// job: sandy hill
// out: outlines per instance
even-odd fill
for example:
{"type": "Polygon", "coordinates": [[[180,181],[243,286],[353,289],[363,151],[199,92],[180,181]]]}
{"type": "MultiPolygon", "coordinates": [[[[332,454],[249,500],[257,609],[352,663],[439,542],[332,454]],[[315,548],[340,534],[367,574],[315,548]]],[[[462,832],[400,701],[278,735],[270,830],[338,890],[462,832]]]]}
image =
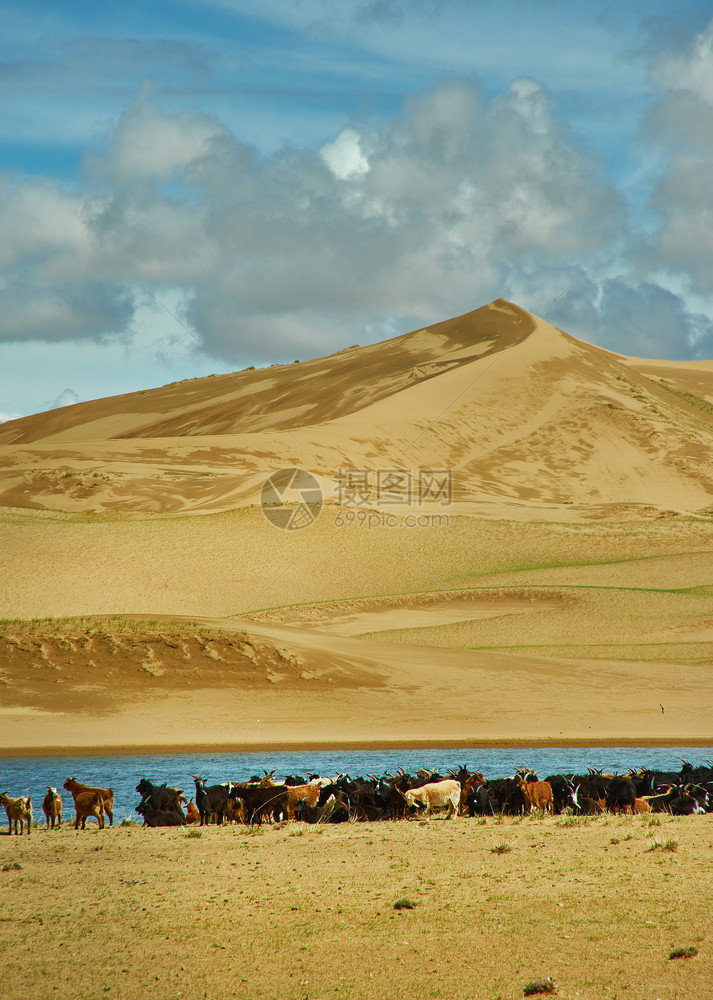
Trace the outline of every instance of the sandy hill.
{"type": "Polygon", "coordinates": [[[4,424],[0,429],[0,718],[6,748],[225,745],[462,743],[473,740],[671,740],[711,739],[713,636],[713,362],[683,363],[626,358],[573,338],[511,303],[500,300],[466,315],[370,347],[354,347],[326,358],[199,379],[60,409],[4,424]],[[329,502],[305,531],[277,530],[257,504],[266,476],[294,465],[315,473],[329,502]],[[380,494],[380,475],[453,470],[452,504],[380,494]],[[345,471],[351,469],[366,506],[339,506],[345,471]]]}
{"type": "Polygon", "coordinates": [[[460,503],[495,502],[525,506],[634,504],[693,511],[710,508],[713,496],[713,365],[639,361],[614,354],[573,338],[507,301],[499,300],[476,311],[371,347],[355,347],[319,360],[191,380],[143,392],[83,403],[7,423],[0,430],[2,504],[76,510],[117,508],[158,511],[219,510],[254,502],[264,478],[276,469],[295,464],[320,476],[328,494],[342,470],[452,469],[455,497],[460,503]]]}
{"type": "Polygon", "coordinates": [[[370,347],[354,347],[322,359],[181,382],[147,391],[88,402],[6,423],[0,430],[0,504],[70,510],[117,508],[153,512],[216,511],[255,502],[266,475],[285,466],[301,466],[319,476],[328,496],[343,470],[452,469],[455,499],[461,504],[510,505],[514,511],[620,504],[694,511],[710,508],[713,495],[713,364],[656,362],[625,358],[575,339],[509,302],[499,300],[471,313],[370,347]]]}

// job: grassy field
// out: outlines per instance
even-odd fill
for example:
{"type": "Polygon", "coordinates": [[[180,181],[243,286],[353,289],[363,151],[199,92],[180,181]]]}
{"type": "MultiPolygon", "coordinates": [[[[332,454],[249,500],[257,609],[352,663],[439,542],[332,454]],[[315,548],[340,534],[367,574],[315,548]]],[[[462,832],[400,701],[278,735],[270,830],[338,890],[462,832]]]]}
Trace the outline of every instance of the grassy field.
{"type": "Polygon", "coordinates": [[[262,828],[226,827],[150,830],[132,825],[76,833],[66,824],[59,832],[35,828],[31,836],[0,838],[0,966],[3,1000],[59,995],[77,998],[180,998],[226,997],[301,1000],[336,997],[507,1000],[522,997],[527,984],[551,976],[559,998],[648,1000],[708,1000],[712,996],[710,903],[713,886],[711,817],[460,819],[317,827],[289,824],[262,828]],[[696,949],[694,957],[670,959],[675,949],[696,949]]]}

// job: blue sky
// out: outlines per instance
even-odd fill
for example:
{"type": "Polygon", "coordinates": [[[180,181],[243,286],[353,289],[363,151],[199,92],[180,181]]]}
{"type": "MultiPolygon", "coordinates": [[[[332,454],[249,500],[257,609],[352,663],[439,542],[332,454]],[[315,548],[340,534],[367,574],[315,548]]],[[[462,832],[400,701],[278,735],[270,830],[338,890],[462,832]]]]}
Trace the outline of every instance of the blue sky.
{"type": "Polygon", "coordinates": [[[578,336],[626,354],[684,359],[713,356],[713,5],[657,0],[621,3],[570,0],[230,0],[220,2],[8,3],[0,2],[0,418],[225,370],[324,355],[354,343],[374,342],[475,308],[499,296],[510,298],[578,336]]]}

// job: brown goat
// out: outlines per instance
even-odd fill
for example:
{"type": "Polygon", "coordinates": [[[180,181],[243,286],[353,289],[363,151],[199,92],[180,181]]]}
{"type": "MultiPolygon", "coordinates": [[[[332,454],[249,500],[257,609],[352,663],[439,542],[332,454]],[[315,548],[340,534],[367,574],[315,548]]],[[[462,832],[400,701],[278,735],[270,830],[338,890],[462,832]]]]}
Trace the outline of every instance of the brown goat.
{"type": "Polygon", "coordinates": [[[105,805],[98,791],[81,792],[74,796],[74,800],[76,812],[76,817],[74,827],[77,831],[81,820],[81,829],[85,829],[86,819],[92,816],[96,818],[100,829],[104,829],[105,824],[104,819],[104,811],[105,805]]]}
{"type": "Polygon", "coordinates": [[[32,822],[32,796],[13,798],[4,793],[0,793],[0,805],[4,805],[9,824],[9,834],[12,834],[13,822],[16,836],[18,833],[18,822],[20,826],[19,834],[22,835],[24,828],[24,823],[27,822],[27,833],[30,834],[32,822]]]}
{"type": "Polygon", "coordinates": [[[200,814],[192,798],[186,805],[186,820],[187,824],[200,823],[200,814]]]}
{"type": "Polygon", "coordinates": [[[467,816],[467,804],[468,794],[471,789],[476,789],[481,786],[486,784],[486,780],[482,774],[478,772],[471,772],[468,776],[461,784],[461,796],[459,806],[459,816],[467,816]]]}
{"type": "Polygon", "coordinates": [[[57,789],[51,786],[46,786],[48,790],[44,798],[42,806],[46,821],[48,827],[55,828],[55,824],[59,829],[62,821],[62,813],[63,803],[57,789]]]}
{"type": "Polygon", "coordinates": [[[523,795],[526,812],[530,812],[535,809],[549,812],[551,813],[553,809],[553,797],[552,788],[549,782],[545,781],[530,781],[522,780],[518,783],[523,795]]]}
{"type": "Polygon", "coordinates": [[[114,794],[111,788],[107,789],[89,786],[77,782],[75,778],[67,778],[62,786],[71,793],[76,802],[77,795],[81,793],[88,792],[98,793],[102,799],[103,809],[109,819],[110,825],[113,825],[113,816],[114,794]]]}

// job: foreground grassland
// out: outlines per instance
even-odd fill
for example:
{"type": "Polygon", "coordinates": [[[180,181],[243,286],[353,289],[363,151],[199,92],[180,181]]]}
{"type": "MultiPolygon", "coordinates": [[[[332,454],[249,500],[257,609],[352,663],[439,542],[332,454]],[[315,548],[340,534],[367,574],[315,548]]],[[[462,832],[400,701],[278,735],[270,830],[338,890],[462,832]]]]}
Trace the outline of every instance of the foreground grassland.
{"type": "Polygon", "coordinates": [[[30,837],[0,837],[0,977],[3,1000],[58,995],[80,998],[222,998],[302,1000],[332,997],[515,1000],[530,981],[552,976],[560,998],[605,998],[709,1000],[712,991],[710,906],[713,887],[713,827],[710,816],[680,818],[660,817],[553,818],[436,820],[317,828],[294,824],[254,829],[235,827],[151,831],[132,825],[83,832],[34,830],[30,837]],[[672,950],[697,948],[695,957],[669,960],[672,950]],[[393,904],[405,898],[414,908],[397,909],[393,904]]]}

